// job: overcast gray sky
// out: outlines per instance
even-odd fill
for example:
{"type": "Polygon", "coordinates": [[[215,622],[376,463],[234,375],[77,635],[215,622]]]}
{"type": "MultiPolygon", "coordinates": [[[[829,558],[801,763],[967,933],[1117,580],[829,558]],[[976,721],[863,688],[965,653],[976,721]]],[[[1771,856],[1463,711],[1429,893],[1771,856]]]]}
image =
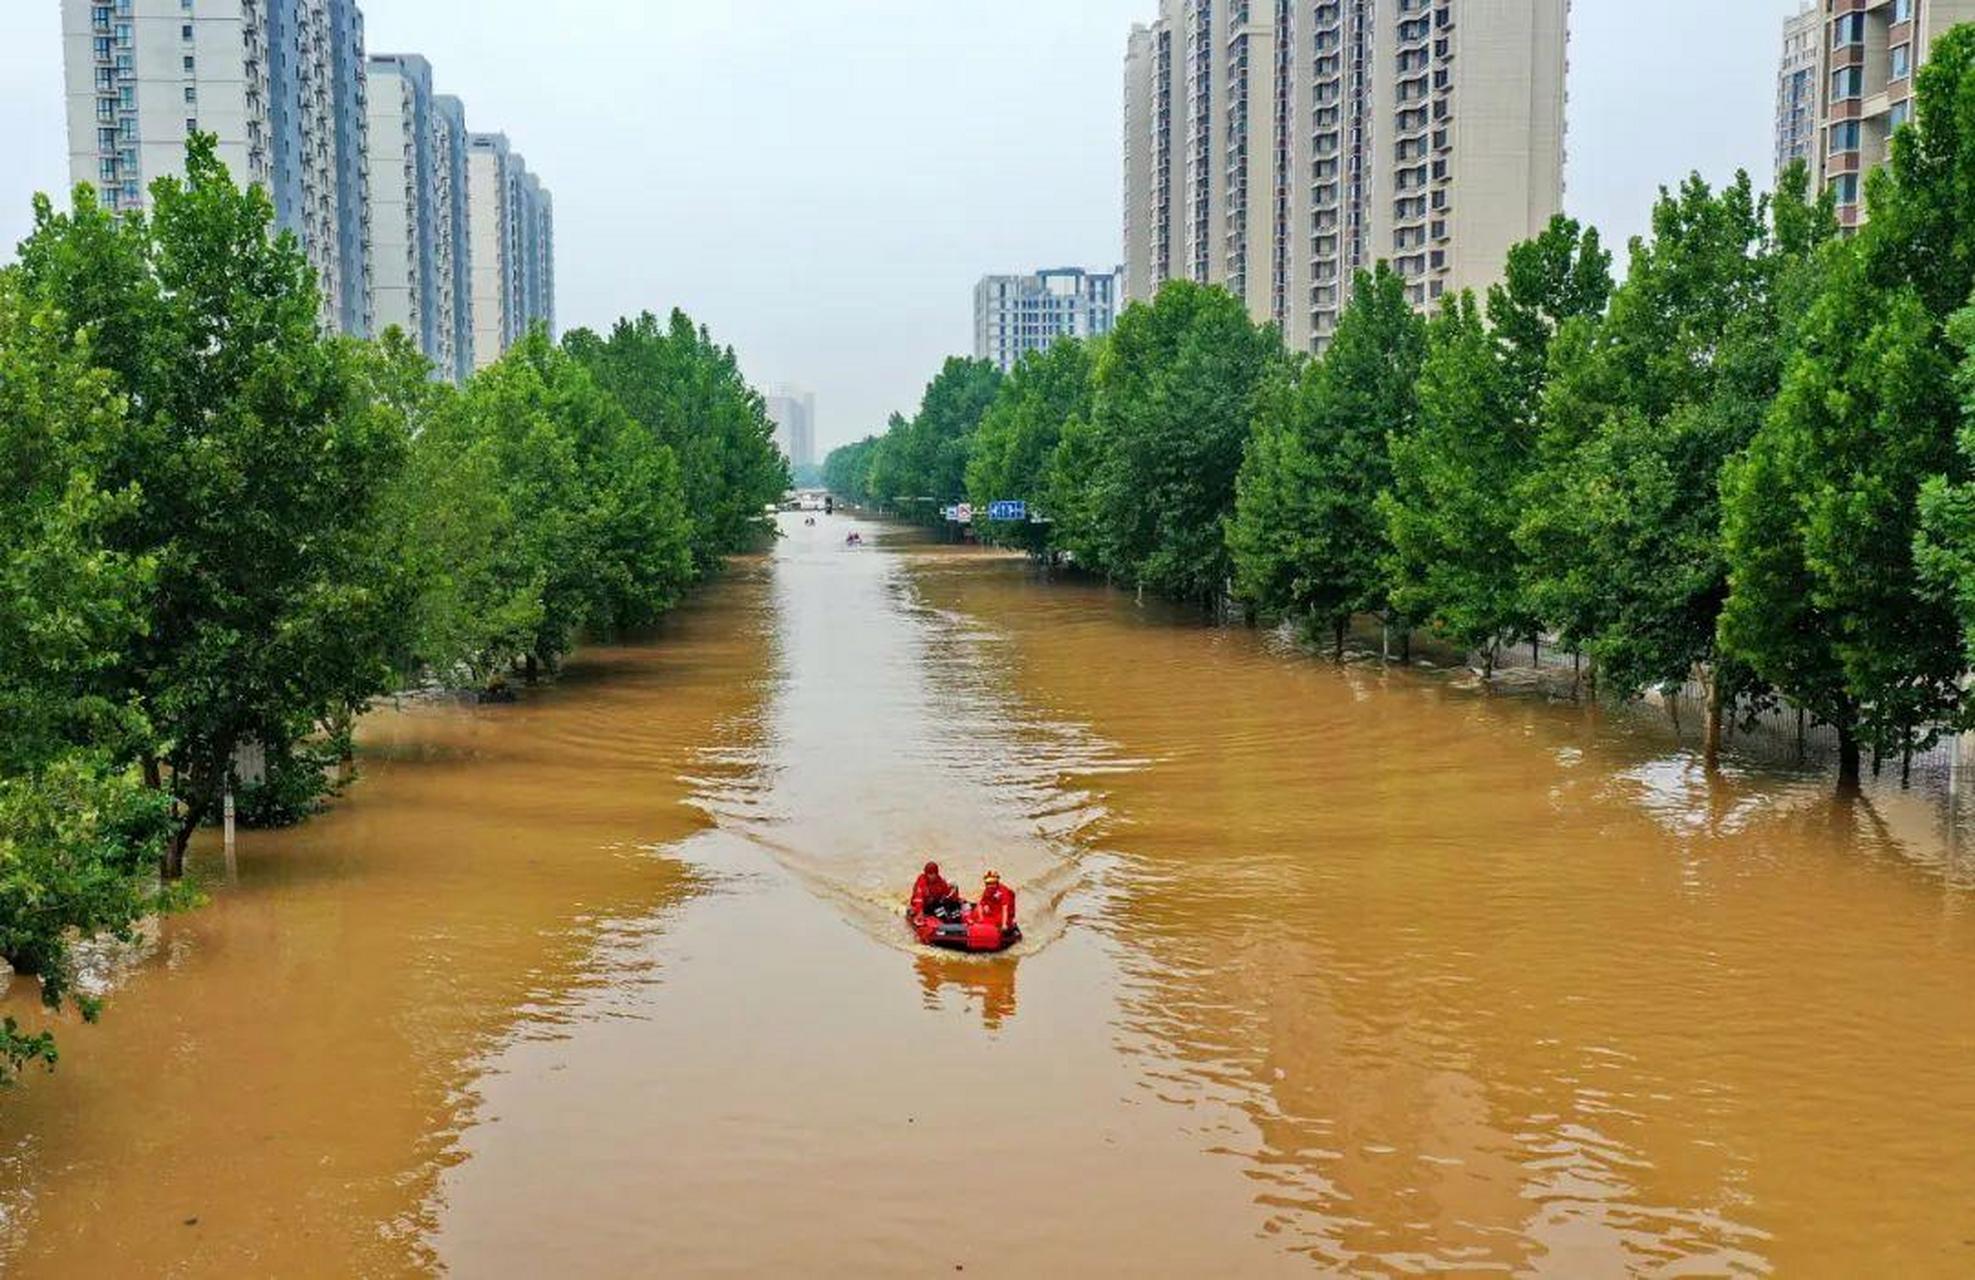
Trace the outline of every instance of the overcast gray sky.
{"type": "MultiPolygon", "coordinates": [[[[737,348],[748,375],[766,391],[786,381],[815,391],[823,449],[881,427],[890,409],[909,409],[944,355],[971,351],[971,288],[980,274],[1056,265],[1112,266],[1120,257],[1121,60],[1128,26],[1157,12],[1156,0],[431,0],[362,0],[371,50],[425,53],[441,90],[464,98],[471,128],[505,131],[555,193],[559,323],[602,326],[621,313],[681,306],[737,348]]],[[[1574,0],[1567,207],[1619,241],[1642,230],[1655,188],[1693,169],[1719,179],[1743,165],[1768,182],[1780,22],[1798,0],[1574,0]]],[[[11,247],[27,229],[30,193],[66,186],[58,0],[0,0],[0,245],[11,247]]]]}

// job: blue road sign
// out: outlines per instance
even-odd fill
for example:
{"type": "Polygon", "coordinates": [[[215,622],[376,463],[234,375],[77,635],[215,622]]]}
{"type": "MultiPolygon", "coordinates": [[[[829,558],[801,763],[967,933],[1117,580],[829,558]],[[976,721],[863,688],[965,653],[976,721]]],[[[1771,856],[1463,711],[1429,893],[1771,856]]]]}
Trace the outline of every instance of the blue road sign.
{"type": "Polygon", "coordinates": [[[989,516],[992,521],[1003,522],[1021,522],[1028,518],[1027,504],[1022,501],[995,501],[989,505],[989,516]]]}

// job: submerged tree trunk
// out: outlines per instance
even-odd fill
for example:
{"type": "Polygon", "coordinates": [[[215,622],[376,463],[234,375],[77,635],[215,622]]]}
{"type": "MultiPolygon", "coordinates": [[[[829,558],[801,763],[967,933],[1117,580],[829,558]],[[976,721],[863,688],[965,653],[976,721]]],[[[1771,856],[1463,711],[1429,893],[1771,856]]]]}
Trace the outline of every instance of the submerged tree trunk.
{"type": "Polygon", "coordinates": [[[1583,666],[1581,650],[1572,649],[1572,674],[1571,697],[1573,701],[1579,700],[1581,696],[1583,679],[1583,666]]]}
{"type": "Polygon", "coordinates": [[[1334,660],[1341,663],[1344,659],[1347,634],[1349,622],[1348,618],[1333,619],[1333,637],[1334,641],[1333,652],[1334,660]]]}
{"type": "Polygon", "coordinates": [[[1847,717],[1837,725],[1839,741],[1839,788],[1845,791],[1855,791],[1860,788],[1862,780],[1862,764],[1860,748],[1854,726],[1847,717]]]}
{"type": "Polygon", "coordinates": [[[538,682],[539,676],[539,663],[536,655],[531,652],[526,656],[524,664],[524,673],[526,683],[532,686],[538,682]]]}
{"type": "Polygon", "coordinates": [[[1712,664],[1697,664],[1696,673],[1702,685],[1705,703],[1705,714],[1703,744],[1704,768],[1709,773],[1718,773],[1723,735],[1723,694],[1717,670],[1712,664]]]}

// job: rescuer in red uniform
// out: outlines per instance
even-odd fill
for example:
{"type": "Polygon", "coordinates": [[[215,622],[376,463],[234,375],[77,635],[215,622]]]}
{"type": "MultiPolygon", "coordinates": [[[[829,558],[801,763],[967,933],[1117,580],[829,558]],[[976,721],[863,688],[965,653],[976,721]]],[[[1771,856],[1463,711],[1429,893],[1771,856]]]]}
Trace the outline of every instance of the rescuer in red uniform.
{"type": "Polygon", "coordinates": [[[975,919],[979,922],[995,925],[1005,933],[1016,926],[1016,898],[1014,892],[1003,885],[997,871],[989,870],[985,874],[982,892],[975,910],[975,919]]]}
{"type": "Polygon", "coordinates": [[[930,861],[925,864],[922,874],[915,881],[911,898],[911,910],[914,915],[926,914],[939,907],[949,905],[957,905],[960,901],[957,887],[944,880],[937,863],[930,861]]]}

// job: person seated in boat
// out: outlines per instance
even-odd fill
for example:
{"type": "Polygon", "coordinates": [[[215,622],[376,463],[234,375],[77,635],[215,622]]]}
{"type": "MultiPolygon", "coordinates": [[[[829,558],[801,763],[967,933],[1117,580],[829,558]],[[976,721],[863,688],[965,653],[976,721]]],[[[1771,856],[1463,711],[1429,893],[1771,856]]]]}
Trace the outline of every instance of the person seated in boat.
{"type": "Polygon", "coordinates": [[[958,888],[944,879],[936,862],[930,861],[925,864],[922,874],[915,881],[911,898],[911,914],[924,915],[943,907],[951,907],[961,905],[958,888]]]}
{"type": "Polygon", "coordinates": [[[974,911],[974,920],[995,925],[1005,933],[1016,927],[1016,900],[1014,891],[1003,885],[998,871],[990,870],[985,874],[982,892],[974,911]]]}

